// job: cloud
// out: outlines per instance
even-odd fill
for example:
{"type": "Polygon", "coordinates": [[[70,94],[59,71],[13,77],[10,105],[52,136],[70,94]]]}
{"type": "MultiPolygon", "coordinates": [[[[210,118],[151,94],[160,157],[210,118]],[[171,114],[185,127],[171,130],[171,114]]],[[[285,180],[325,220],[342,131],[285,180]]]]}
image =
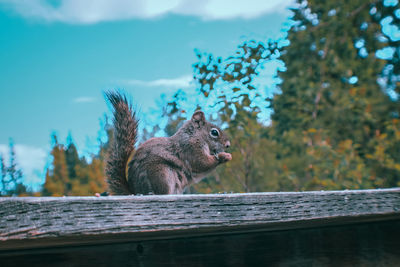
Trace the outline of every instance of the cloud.
{"type": "Polygon", "coordinates": [[[246,1],[240,0],[207,0],[203,1],[193,0],[83,0],[0,0],[0,7],[12,10],[23,17],[30,18],[39,19],[51,22],[60,22],[78,24],[89,24],[104,21],[109,21],[127,19],[149,19],[168,14],[175,14],[199,17],[206,20],[222,20],[238,18],[251,19],[268,13],[277,12],[283,12],[294,0],[250,0],[246,1]]]}
{"type": "Polygon", "coordinates": [[[180,89],[191,87],[191,82],[193,81],[193,77],[190,75],[186,75],[179,77],[175,78],[163,79],[159,79],[147,81],[131,79],[132,80],[121,80],[120,82],[123,84],[136,86],[151,87],[164,87],[180,89]]]}
{"type": "MultiPolygon", "coordinates": [[[[44,181],[44,170],[46,163],[47,159],[47,155],[46,150],[40,147],[37,147],[20,144],[15,144],[15,149],[17,165],[22,169],[24,176],[24,184],[27,185],[35,190],[38,190],[40,186],[44,181]]],[[[4,144],[0,144],[0,152],[3,156],[7,167],[9,164],[9,146],[4,144]]]]}
{"type": "Polygon", "coordinates": [[[72,100],[74,101],[72,102],[77,103],[90,103],[95,102],[96,99],[93,97],[78,97],[72,100]]]}

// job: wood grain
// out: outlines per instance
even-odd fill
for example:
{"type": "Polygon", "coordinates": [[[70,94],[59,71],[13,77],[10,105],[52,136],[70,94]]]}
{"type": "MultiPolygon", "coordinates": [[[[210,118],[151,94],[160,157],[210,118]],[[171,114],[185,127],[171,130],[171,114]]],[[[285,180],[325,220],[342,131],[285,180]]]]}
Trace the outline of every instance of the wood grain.
{"type": "Polygon", "coordinates": [[[67,197],[57,198],[53,197],[41,198],[30,197],[14,198],[0,198],[0,251],[27,248],[108,243],[113,242],[170,239],[178,237],[186,237],[296,229],[376,221],[400,220],[400,188],[395,189],[285,193],[218,194],[212,195],[188,195],[101,197],[67,197]]]}

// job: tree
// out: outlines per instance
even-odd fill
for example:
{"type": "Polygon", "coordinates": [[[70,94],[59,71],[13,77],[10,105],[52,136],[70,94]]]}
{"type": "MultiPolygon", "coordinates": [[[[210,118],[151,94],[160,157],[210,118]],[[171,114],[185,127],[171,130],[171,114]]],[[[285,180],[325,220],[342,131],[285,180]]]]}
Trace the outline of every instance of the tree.
{"type": "MultiPolygon", "coordinates": [[[[382,41],[384,41],[386,45],[385,50],[393,53],[386,57],[387,63],[383,71],[383,76],[382,74],[383,81],[388,92],[396,95],[397,101],[400,93],[400,36],[399,38],[400,27],[399,29],[400,21],[399,2],[395,0],[393,1],[377,1],[371,12],[375,20],[380,22],[382,26],[382,34],[383,36],[382,41]]],[[[400,105],[397,102],[396,108],[398,114],[400,114],[400,105]]]]}
{"type": "Polygon", "coordinates": [[[0,191],[0,195],[6,194],[7,182],[7,168],[5,164],[4,157],[1,153],[0,155],[0,170],[1,180],[2,190],[0,191]]]}
{"type": "MultiPolygon", "coordinates": [[[[399,103],[400,59],[399,39],[387,28],[398,28],[400,17],[397,1],[378,0],[332,1],[298,0],[293,12],[293,24],[288,33],[288,40],[261,42],[251,40],[241,44],[232,56],[225,59],[208,54],[196,52],[199,61],[194,64],[194,77],[202,98],[197,109],[207,107],[216,112],[208,120],[213,120],[225,130],[230,137],[233,160],[221,166],[207,178],[190,188],[189,192],[213,193],[224,191],[230,192],[319,190],[400,186],[400,107],[399,103]],[[280,80],[279,91],[271,98],[266,97],[255,81],[259,78],[266,63],[273,61],[283,61],[286,66],[277,74],[280,80]],[[266,122],[261,115],[272,111],[271,120],[266,122]]],[[[105,189],[104,162],[109,144],[112,140],[112,128],[106,123],[108,141],[100,142],[100,152],[87,159],[80,156],[70,136],[66,147],[53,138],[53,162],[46,174],[44,193],[50,195],[92,195],[105,189]]],[[[178,92],[163,112],[168,118],[168,124],[164,131],[169,136],[175,133],[188,115],[181,104],[185,100],[183,91],[178,92]]],[[[144,139],[151,137],[160,129],[156,127],[143,133],[144,139]]]]}
{"type": "MultiPolygon", "coordinates": [[[[224,59],[207,54],[196,53],[200,62],[194,64],[194,77],[199,85],[199,90],[205,98],[214,102],[211,106],[219,116],[210,119],[221,125],[230,137],[232,147],[231,152],[234,160],[217,168],[216,172],[210,177],[205,179],[200,183],[192,187],[192,191],[207,193],[223,191],[243,192],[277,190],[279,186],[276,179],[265,179],[265,173],[273,172],[274,164],[272,151],[276,148],[277,144],[266,138],[267,127],[258,121],[259,115],[261,111],[267,103],[253,83],[253,79],[257,76],[263,63],[277,58],[278,44],[274,42],[266,44],[249,41],[241,45],[234,56],[224,59]]],[[[175,124],[181,120],[179,116],[182,112],[176,98],[170,105],[173,114],[179,114],[174,120],[175,124]]]]}
{"type": "Polygon", "coordinates": [[[69,191],[70,191],[71,187],[68,174],[68,167],[67,165],[64,146],[58,142],[57,134],[53,133],[51,138],[52,138],[53,147],[51,153],[53,158],[52,167],[47,170],[46,174],[46,178],[43,190],[43,195],[48,196],[64,196],[68,195],[69,191]]]}
{"type": "Polygon", "coordinates": [[[104,132],[107,138],[103,142],[99,136],[98,140],[100,145],[99,152],[91,156],[91,161],[89,164],[83,157],[81,160],[82,164],[81,167],[81,171],[85,175],[80,175],[81,179],[80,180],[81,183],[79,187],[80,191],[76,191],[75,195],[93,195],[96,193],[101,193],[107,190],[106,178],[105,171],[105,166],[106,160],[110,146],[110,142],[112,142],[113,138],[113,130],[112,126],[108,123],[108,119],[109,118],[105,117],[105,121],[102,127],[104,132]]]}
{"type": "MultiPolygon", "coordinates": [[[[186,111],[182,109],[179,107],[179,103],[181,100],[184,93],[182,90],[178,90],[174,95],[172,101],[168,102],[166,106],[163,110],[163,115],[168,117],[168,121],[166,126],[164,130],[165,134],[170,137],[170,136],[174,135],[183,124],[184,123],[186,119],[185,117],[186,111]]],[[[157,132],[159,129],[158,125],[154,126],[154,127],[150,133],[148,133],[145,129],[144,134],[146,136],[153,137],[155,132],[157,132]]],[[[199,107],[196,108],[199,109],[199,107]]]]}
{"type": "Polygon", "coordinates": [[[398,130],[398,113],[394,107],[398,104],[390,98],[385,87],[379,84],[379,78],[385,75],[384,69],[391,63],[376,56],[378,51],[388,46],[388,36],[384,37],[380,23],[382,14],[388,11],[382,1],[310,1],[298,1],[298,7],[293,10],[295,23],[288,33],[290,45],[283,49],[281,58],[286,64],[286,71],[278,73],[283,82],[280,87],[281,93],[275,95],[272,101],[273,113],[272,117],[276,140],[290,149],[284,149],[278,157],[287,159],[291,173],[299,182],[301,189],[332,189],[385,187],[398,185],[400,170],[394,163],[399,161],[399,143],[396,134],[398,130]],[[397,150],[390,150],[388,146],[395,146],[397,150]]]}
{"type": "Polygon", "coordinates": [[[0,155],[0,164],[1,178],[2,188],[3,194],[8,195],[16,196],[21,195],[27,195],[27,189],[23,182],[23,174],[22,170],[18,167],[15,150],[14,143],[12,139],[10,139],[9,144],[9,164],[10,165],[6,166],[4,159],[2,155],[0,155]]]}
{"type": "Polygon", "coordinates": [[[109,140],[112,140],[112,131],[107,122],[104,126],[108,140],[103,142],[99,138],[100,146],[99,153],[90,156],[89,161],[84,157],[79,157],[78,150],[73,141],[71,133],[68,137],[66,146],[58,142],[56,134],[52,134],[52,141],[53,147],[51,153],[53,160],[51,165],[46,172],[46,178],[42,194],[46,196],[75,196],[92,195],[106,191],[106,186],[104,168],[105,159],[109,145],[109,140]]]}
{"type": "MultiPolygon", "coordinates": [[[[399,68],[399,41],[382,28],[383,20],[391,19],[394,25],[399,21],[398,8],[386,1],[335,1],[311,1],[297,1],[297,7],[293,9],[293,25],[288,33],[289,46],[280,41],[267,43],[248,41],[241,45],[233,56],[224,59],[207,54],[196,53],[200,62],[194,63],[194,78],[199,84],[199,90],[213,105],[219,115],[217,119],[224,125],[232,140],[233,161],[219,168],[211,180],[207,179],[194,187],[203,192],[212,192],[215,188],[226,191],[283,190],[311,190],[400,186],[400,182],[399,99],[390,95],[390,91],[398,92],[399,68]],[[283,60],[287,67],[278,74],[283,83],[279,87],[280,91],[270,99],[262,99],[253,82],[258,77],[264,63],[276,59],[283,60]],[[271,125],[260,123],[260,113],[268,108],[267,100],[273,110],[271,125]],[[387,60],[378,55],[386,48],[393,48],[393,55],[387,60]]],[[[175,114],[179,114],[179,104],[171,103],[175,114]]]]}
{"type": "Polygon", "coordinates": [[[77,166],[79,165],[80,161],[77,149],[74,143],[73,142],[71,133],[70,132],[67,138],[67,146],[65,150],[65,155],[68,172],[68,174],[71,179],[75,179],[77,177],[76,170],[77,166]]]}

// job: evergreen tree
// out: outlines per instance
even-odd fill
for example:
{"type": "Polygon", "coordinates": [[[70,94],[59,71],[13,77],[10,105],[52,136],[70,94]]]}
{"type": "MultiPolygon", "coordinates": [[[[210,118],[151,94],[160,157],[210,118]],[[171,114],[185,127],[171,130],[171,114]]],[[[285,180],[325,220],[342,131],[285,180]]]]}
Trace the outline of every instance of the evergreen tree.
{"type": "Polygon", "coordinates": [[[97,156],[92,159],[92,161],[88,167],[89,167],[89,171],[88,175],[89,179],[88,188],[89,186],[88,191],[90,195],[94,195],[96,193],[101,193],[107,190],[106,178],[104,170],[105,166],[105,158],[104,158],[100,156],[97,156]]]}
{"type": "MultiPolygon", "coordinates": [[[[67,139],[67,145],[65,146],[59,143],[55,134],[53,134],[52,139],[53,147],[51,153],[53,160],[51,167],[46,171],[46,178],[42,194],[46,196],[83,196],[88,195],[92,196],[96,193],[103,192],[106,190],[106,185],[104,167],[105,158],[110,141],[100,142],[100,149],[98,155],[92,155],[89,161],[84,157],[79,157],[78,151],[76,146],[73,142],[71,133],[67,139]]],[[[109,125],[106,123],[105,128],[109,141],[113,137],[111,136],[112,132],[109,125]]]]}
{"type": "Polygon", "coordinates": [[[102,127],[107,137],[103,142],[99,136],[98,140],[100,144],[100,148],[98,154],[93,157],[92,162],[90,166],[89,176],[93,178],[90,181],[90,190],[91,194],[106,192],[107,188],[106,178],[105,171],[105,166],[111,144],[113,140],[113,127],[109,124],[107,116],[105,119],[105,123],[103,127],[102,127]]]}
{"type": "MultiPolygon", "coordinates": [[[[297,7],[292,10],[294,23],[288,33],[289,46],[282,47],[282,43],[270,41],[266,43],[253,41],[244,42],[231,57],[224,59],[208,54],[197,53],[198,61],[194,65],[194,76],[203,99],[202,105],[212,108],[215,112],[209,119],[221,125],[230,137],[233,160],[221,166],[206,179],[190,188],[188,192],[212,193],[224,191],[230,192],[320,190],[400,186],[400,107],[399,103],[400,59],[399,38],[390,34],[384,27],[398,27],[400,21],[398,1],[379,0],[375,1],[333,1],[297,0],[297,7]],[[263,88],[256,88],[255,81],[267,61],[281,59],[286,65],[286,70],[279,73],[281,83],[279,92],[270,99],[264,99],[260,93],[263,88]],[[262,123],[259,115],[270,109],[273,111],[271,124],[262,123]],[[377,56],[385,49],[392,51],[392,55],[388,57],[377,56]]],[[[47,171],[43,194],[48,195],[91,195],[106,190],[104,164],[109,145],[113,137],[112,128],[106,120],[104,128],[108,139],[100,142],[100,151],[87,160],[80,157],[70,135],[65,146],[57,142],[57,137],[53,135],[52,166],[47,171]]],[[[178,92],[163,112],[168,118],[168,124],[164,131],[169,136],[175,133],[187,117],[180,105],[182,92],[178,92]]],[[[2,171],[8,169],[1,160],[3,188],[8,188],[10,179],[2,171]]],[[[144,139],[152,137],[159,129],[157,125],[153,130],[143,132],[144,139]]]]}
{"type": "Polygon", "coordinates": [[[7,183],[6,179],[7,173],[7,168],[5,164],[4,158],[2,154],[0,154],[0,170],[1,180],[2,190],[0,191],[0,195],[2,195],[6,194],[7,183]]]}
{"type": "Polygon", "coordinates": [[[0,196],[3,192],[4,195],[18,196],[27,194],[27,189],[23,182],[23,175],[22,170],[18,167],[15,150],[14,143],[12,139],[10,139],[9,146],[9,165],[7,166],[4,161],[3,155],[0,155],[0,168],[1,174],[2,192],[0,190],[0,196]]]}
{"type": "Polygon", "coordinates": [[[65,151],[65,155],[68,172],[68,177],[69,175],[70,179],[74,179],[77,177],[76,170],[77,166],[79,165],[80,161],[77,149],[74,143],[73,142],[71,133],[70,132],[67,138],[67,146],[65,151]]]}
{"type": "Polygon", "coordinates": [[[18,169],[17,163],[15,149],[13,140],[10,139],[9,147],[10,153],[9,158],[10,156],[10,164],[7,169],[7,171],[9,178],[9,183],[11,184],[13,193],[14,194],[18,195],[26,192],[26,188],[24,187],[22,183],[23,175],[22,171],[19,167],[18,169]]]}
{"type": "Polygon", "coordinates": [[[57,135],[53,132],[52,139],[53,146],[51,154],[53,158],[52,167],[47,170],[45,182],[43,190],[43,195],[48,196],[67,196],[71,187],[68,175],[68,169],[66,161],[65,153],[65,149],[63,145],[58,143],[57,135]]]}

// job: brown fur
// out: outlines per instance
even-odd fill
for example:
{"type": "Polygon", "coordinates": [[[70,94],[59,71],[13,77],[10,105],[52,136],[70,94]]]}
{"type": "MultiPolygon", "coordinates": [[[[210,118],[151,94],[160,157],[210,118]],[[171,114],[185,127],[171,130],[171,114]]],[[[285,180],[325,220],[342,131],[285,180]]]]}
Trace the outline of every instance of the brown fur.
{"type": "Polygon", "coordinates": [[[125,96],[117,92],[108,92],[106,96],[114,108],[114,117],[115,137],[106,169],[109,183],[112,194],[181,194],[186,186],[199,181],[203,178],[220,164],[231,160],[231,154],[223,152],[230,144],[226,136],[221,129],[206,120],[203,111],[196,111],[191,118],[172,137],[151,138],[140,146],[134,152],[134,146],[137,136],[137,121],[133,111],[125,96]],[[210,131],[219,132],[218,136],[213,136],[210,131]],[[125,172],[126,166],[128,166],[127,178],[125,172]],[[131,153],[135,154],[130,158],[131,153]]]}

